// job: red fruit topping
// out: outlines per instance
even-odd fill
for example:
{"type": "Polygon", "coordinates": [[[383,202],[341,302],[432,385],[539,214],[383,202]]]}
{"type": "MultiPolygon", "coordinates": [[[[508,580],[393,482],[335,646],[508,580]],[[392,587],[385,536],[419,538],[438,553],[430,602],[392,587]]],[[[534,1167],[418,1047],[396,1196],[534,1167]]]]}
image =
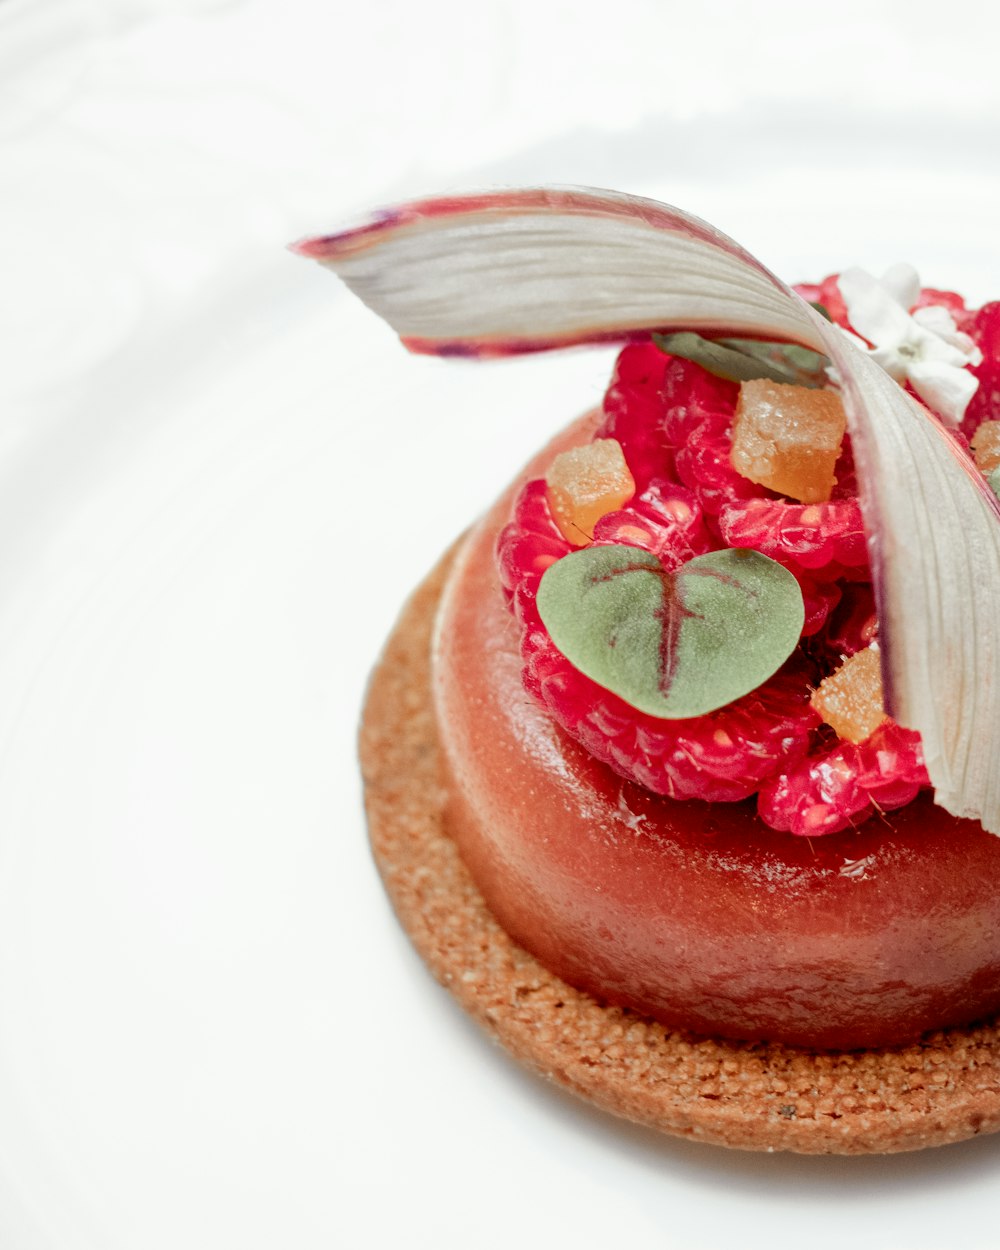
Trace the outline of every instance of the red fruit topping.
{"type": "Polygon", "coordinates": [[[982,351],[984,359],[981,364],[971,369],[979,384],[968,406],[962,425],[962,431],[970,437],[982,422],[988,420],[1000,420],[1000,302],[992,302],[985,305],[975,313],[966,329],[982,351]]]}
{"type": "MultiPolygon", "coordinates": [[[[593,544],[626,544],[651,552],[670,570],[723,545],[755,549],[784,565],[798,580],[805,604],[804,645],[775,676],[747,696],[705,716],[673,721],[642,713],[580,673],[556,648],[541,622],[535,601],[545,569],[573,549],[556,524],[544,481],[530,481],[517,496],[513,519],[499,535],[497,553],[502,586],[522,629],[523,684],[569,735],[618,773],[652,791],[675,798],[731,802],[759,794],[759,814],[773,828],[811,836],[830,833],[907,802],[927,783],[918,736],[888,720],[859,745],[838,739],[809,703],[814,689],[848,657],[869,646],[878,631],[849,438],[836,465],[837,484],[829,502],[792,502],[743,477],[731,465],[732,425],[740,389],[688,361],[669,358],[651,343],[634,343],[620,353],[595,439],[616,439],[637,487],[634,498],[600,517],[593,526],[593,544]]],[[[1000,342],[1000,304],[977,322],[979,335],[1000,342]]],[[[843,306],[830,278],[817,288],[820,300],[837,316],[843,306]]]]}
{"type": "Polygon", "coordinates": [[[967,331],[982,351],[984,358],[984,365],[987,361],[1000,362],[1000,301],[993,301],[984,305],[971,316],[967,331]]]}
{"type": "Polygon", "coordinates": [[[706,514],[716,517],[725,506],[760,497],[763,489],[740,475],[732,466],[730,460],[731,439],[727,432],[714,433],[707,422],[696,428],[692,436],[693,441],[677,450],[675,458],[677,475],[696,495],[706,514]]]}
{"type": "Polygon", "coordinates": [[[779,500],[757,498],[735,505],[726,505],[720,512],[718,522],[721,535],[728,546],[753,548],[783,564],[816,571],[818,577],[824,567],[833,564],[866,569],[868,562],[866,541],[860,507],[856,499],[846,499],[814,504],[791,503],[779,500]]]}
{"type": "Polygon", "coordinates": [[[950,312],[955,321],[958,328],[966,332],[972,319],[972,314],[967,310],[964,298],[957,293],[940,289],[926,287],[921,289],[917,300],[910,311],[921,308],[932,306],[943,306],[950,312]]]}
{"type": "Polygon", "coordinates": [[[665,408],[665,428],[669,440],[675,445],[682,445],[704,420],[718,420],[724,429],[729,424],[739,398],[739,384],[715,376],[691,361],[664,356],[668,363],[663,376],[662,397],[665,408]]]}
{"type": "Polygon", "coordinates": [[[758,814],[770,827],[802,836],[829,834],[860,823],[875,811],[888,811],[910,802],[929,781],[921,752],[919,735],[887,719],[865,742],[856,745],[841,739],[826,750],[807,755],[759,790],[758,814]]]}
{"type": "Polygon", "coordinates": [[[641,490],[652,477],[669,469],[671,454],[666,443],[662,427],[662,389],[669,358],[650,342],[629,345],[620,353],[603,405],[604,419],[594,436],[599,439],[615,438],[621,445],[634,479],[641,490]]]}
{"type": "Polygon", "coordinates": [[[846,305],[841,294],[839,286],[839,274],[833,274],[826,277],[819,286],[816,302],[820,303],[834,322],[844,327],[849,327],[846,305]]]}
{"type": "Polygon", "coordinates": [[[546,482],[540,479],[526,484],[517,497],[512,521],[500,533],[497,540],[496,555],[501,585],[509,602],[512,597],[522,606],[518,613],[519,620],[526,620],[523,612],[529,607],[533,611],[534,598],[541,577],[550,565],[570,552],[572,548],[558,530],[548,504],[546,482]]]}
{"type": "Polygon", "coordinates": [[[813,283],[795,283],[792,287],[800,297],[810,303],[815,304],[820,301],[820,285],[813,283]]]}
{"type": "Polygon", "coordinates": [[[544,572],[552,563],[566,555],[571,548],[564,541],[524,533],[513,523],[501,533],[497,549],[501,583],[510,595],[523,586],[531,586],[534,590],[544,572]]]}
{"type": "Polygon", "coordinates": [[[817,580],[809,574],[794,566],[788,565],[789,569],[798,580],[803,599],[805,617],[802,633],[803,638],[812,637],[822,629],[830,614],[839,604],[842,592],[838,582],[817,580]]]}
{"type": "Polygon", "coordinates": [[[808,703],[808,685],[803,672],[794,668],[784,671],[742,699],[703,717],[667,721],[641,713],[585,677],[566,661],[543,629],[534,629],[523,640],[522,649],[531,688],[536,689],[552,716],[571,736],[618,773],[657,793],[676,798],[699,798],[714,801],[732,801],[747,798],[780,766],[805,752],[811,729],[819,722],[808,703]]]}
{"type": "Polygon", "coordinates": [[[666,568],[675,569],[690,559],[715,549],[716,544],[704,523],[701,508],[693,493],[670,481],[654,480],[629,508],[607,514],[595,527],[594,544],[623,544],[639,547],[659,557],[666,568]]]}

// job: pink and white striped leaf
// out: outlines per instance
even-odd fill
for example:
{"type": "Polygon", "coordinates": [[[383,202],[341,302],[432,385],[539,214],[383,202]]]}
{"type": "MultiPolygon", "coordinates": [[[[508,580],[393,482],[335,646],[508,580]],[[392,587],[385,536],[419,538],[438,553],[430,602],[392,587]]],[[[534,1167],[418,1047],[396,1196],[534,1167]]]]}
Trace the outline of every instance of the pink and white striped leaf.
{"type": "Polygon", "coordinates": [[[331,267],[366,304],[394,328],[410,350],[433,355],[500,356],[589,342],[616,340],[669,325],[815,344],[817,335],[804,304],[790,301],[765,268],[731,240],[706,223],[655,202],[604,191],[540,189],[429,200],[383,211],[370,224],[337,234],[300,241],[292,249],[331,267]]]}
{"type": "Polygon", "coordinates": [[[362,227],[299,242],[293,249],[332,268],[360,298],[392,326],[411,350],[432,354],[490,357],[599,341],[620,341],[647,331],[688,330],[798,343],[830,356],[840,376],[856,460],[879,613],[887,710],[902,724],[919,731],[937,802],[956,815],[978,818],[993,833],[1000,833],[1000,506],[971,461],[936,417],[906,394],[883,370],[736,243],[697,218],[653,201],[588,189],[531,189],[428,200],[385,211],[362,227]]]}

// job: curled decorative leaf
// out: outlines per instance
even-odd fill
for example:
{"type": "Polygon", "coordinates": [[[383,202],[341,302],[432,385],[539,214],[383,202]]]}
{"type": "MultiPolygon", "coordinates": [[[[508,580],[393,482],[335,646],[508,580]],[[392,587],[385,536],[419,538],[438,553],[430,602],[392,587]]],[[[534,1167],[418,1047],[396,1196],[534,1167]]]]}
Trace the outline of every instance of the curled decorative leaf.
{"type": "Polygon", "coordinates": [[[330,266],[365,303],[392,325],[410,350],[433,355],[495,357],[586,342],[620,340],[634,333],[675,327],[786,340],[817,347],[811,312],[802,301],[791,301],[761,263],[707,223],[657,202],[603,190],[539,188],[426,200],[382,211],[366,226],[298,242],[292,250],[330,266]]]}
{"type": "Polygon", "coordinates": [[[737,244],[695,217],[649,200],[586,189],[530,189],[423,201],[382,212],[366,226],[301,242],[294,249],[331,267],[417,351],[480,357],[680,330],[792,342],[830,356],[842,384],[878,603],[886,710],[900,723],[919,732],[937,801],[956,815],[976,817],[992,832],[1000,830],[1000,504],[966,453],[930,412],[910,397],[870,358],[737,244]]]}
{"type": "Polygon", "coordinates": [[[539,613],[556,646],[577,669],[639,710],[668,720],[698,716],[728,704],[755,689],[775,673],[796,648],[804,622],[804,605],[798,582],[789,571],[764,555],[745,549],[726,549],[692,559],[673,573],[666,570],[654,555],[628,545],[596,545],[567,555],[546,570],[537,593],[539,613]]]}
{"type": "Polygon", "coordinates": [[[667,335],[653,333],[653,339],[664,352],[693,361],[714,375],[736,382],[766,379],[779,383],[819,389],[829,384],[826,370],[830,363],[827,357],[803,347],[793,344],[732,338],[710,339],[688,330],[667,335]]]}

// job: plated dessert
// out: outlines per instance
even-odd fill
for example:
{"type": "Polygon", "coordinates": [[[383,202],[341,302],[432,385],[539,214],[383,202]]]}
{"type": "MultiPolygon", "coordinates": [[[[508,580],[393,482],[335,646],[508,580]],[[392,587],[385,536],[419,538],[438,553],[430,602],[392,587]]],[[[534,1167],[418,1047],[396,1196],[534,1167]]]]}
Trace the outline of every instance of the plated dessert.
{"type": "Polygon", "coordinates": [[[555,437],[409,603],[373,679],[361,742],[373,848],[400,917],[437,976],[522,1060],[603,1107],[664,1129],[734,1146],[844,1152],[910,1149],[1000,1127],[1000,1061],[992,1018],[1000,1009],[1000,679],[1000,512],[992,485],[1000,459],[1000,305],[970,311],[956,294],[921,288],[914,272],[900,265],[879,280],[856,269],[793,291],[706,223],[653,202],[586,190],[513,192],[424,202],[385,212],[367,226],[296,245],[335,270],[418,351],[486,357],[602,340],[624,343],[601,407],[555,437]]]}

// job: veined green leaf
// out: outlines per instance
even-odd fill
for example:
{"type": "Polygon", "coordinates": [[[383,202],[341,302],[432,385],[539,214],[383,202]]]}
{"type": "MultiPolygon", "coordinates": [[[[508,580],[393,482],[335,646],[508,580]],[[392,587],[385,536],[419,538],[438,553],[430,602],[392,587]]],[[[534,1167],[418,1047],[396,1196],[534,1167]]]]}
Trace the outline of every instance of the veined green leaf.
{"type": "Polygon", "coordinates": [[[804,621],[804,605],[798,581],[786,568],[758,552],[730,548],[694,558],[672,573],[666,570],[654,555],[627,545],[594,545],[569,554],[545,570],[536,599],[542,620],[556,646],[576,668],[641,711],[667,719],[695,717],[722,707],[758,687],[777,671],[797,646],[804,621]]]}

